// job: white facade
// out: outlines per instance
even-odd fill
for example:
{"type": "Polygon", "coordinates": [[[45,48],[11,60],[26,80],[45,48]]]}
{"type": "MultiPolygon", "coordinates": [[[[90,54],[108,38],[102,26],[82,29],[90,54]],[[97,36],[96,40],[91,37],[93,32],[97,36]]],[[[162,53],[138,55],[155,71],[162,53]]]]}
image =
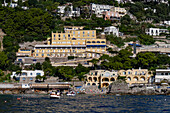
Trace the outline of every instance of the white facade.
{"type": "Polygon", "coordinates": [[[169,33],[168,29],[164,29],[154,28],[150,28],[148,29],[147,29],[145,33],[148,35],[153,36],[158,36],[162,33],[164,33],[168,34],[169,33]]]}
{"type": "Polygon", "coordinates": [[[66,6],[58,6],[58,13],[62,15],[60,16],[74,17],[79,17],[80,15],[80,8],[76,8],[74,11],[73,6],[69,6],[65,5],[66,6]],[[69,9],[64,9],[67,7],[69,7],[69,9]]]}
{"type": "Polygon", "coordinates": [[[21,73],[21,75],[18,74],[17,76],[16,72],[12,72],[11,78],[13,78],[13,76],[18,77],[36,77],[38,75],[43,76],[44,74],[45,73],[41,70],[34,70],[36,71],[30,70],[22,70],[21,73]]]}
{"type": "MultiPolygon", "coordinates": [[[[18,6],[18,4],[16,3],[9,3],[9,7],[10,7],[14,8],[18,6]]],[[[8,6],[8,3],[4,2],[6,3],[2,4],[2,6],[6,6],[4,7],[8,6]]]]}
{"type": "Polygon", "coordinates": [[[103,12],[106,11],[110,11],[110,9],[114,6],[104,5],[103,5],[91,3],[90,5],[90,9],[92,14],[96,14],[96,17],[102,17],[103,16],[103,12]]]}
{"type": "Polygon", "coordinates": [[[155,81],[156,83],[160,83],[161,81],[166,79],[167,80],[170,82],[170,69],[156,69],[155,81]]]}
{"type": "MultiPolygon", "coordinates": [[[[20,83],[27,83],[25,84],[31,83],[36,81],[36,76],[38,75],[43,76],[44,74],[45,73],[41,70],[34,70],[36,71],[30,70],[23,70],[22,69],[21,74],[16,74],[16,72],[13,72],[11,76],[11,79],[13,79],[15,75],[15,77],[18,81],[19,80],[20,83]]],[[[27,86],[22,86],[25,87],[29,87],[27,86]]]]}
{"type": "Polygon", "coordinates": [[[28,84],[22,84],[22,88],[30,88],[30,85],[28,84]]]}
{"type": "Polygon", "coordinates": [[[164,21],[164,25],[165,24],[170,26],[170,21],[164,21]]]}
{"type": "Polygon", "coordinates": [[[112,34],[118,37],[119,35],[119,29],[113,26],[109,26],[111,27],[105,27],[104,32],[107,36],[108,35],[112,34]]]}

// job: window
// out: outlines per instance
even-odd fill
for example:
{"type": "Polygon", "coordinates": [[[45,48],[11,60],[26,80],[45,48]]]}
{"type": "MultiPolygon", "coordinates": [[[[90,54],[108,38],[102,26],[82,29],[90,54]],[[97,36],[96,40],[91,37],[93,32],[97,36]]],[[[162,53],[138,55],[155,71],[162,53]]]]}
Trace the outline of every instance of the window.
{"type": "Polygon", "coordinates": [[[40,50],[35,51],[38,53],[39,51],[40,50]]]}
{"type": "Polygon", "coordinates": [[[36,73],[36,75],[40,75],[41,77],[41,73],[36,73]]]}
{"type": "Polygon", "coordinates": [[[55,38],[55,33],[54,36],[55,38]]]}
{"type": "Polygon", "coordinates": [[[123,72],[123,75],[126,75],[126,72],[123,72]]]}
{"type": "Polygon", "coordinates": [[[80,31],[78,31],[78,34],[80,34],[80,31]]]}
{"type": "Polygon", "coordinates": [[[94,31],[91,33],[94,34],[94,31]]]}
{"type": "Polygon", "coordinates": [[[44,50],[42,50],[42,53],[44,53],[44,50]]]}
{"type": "Polygon", "coordinates": [[[41,55],[44,56],[44,54],[41,55]]]}
{"type": "Polygon", "coordinates": [[[55,38],[54,39],[55,41],[55,38]]]}
{"type": "Polygon", "coordinates": [[[65,35],[62,36],[65,38],[65,35]]]}
{"type": "Polygon", "coordinates": [[[47,56],[50,56],[48,53],[47,56]]]}
{"type": "Polygon", "coordinates": [[[80,42],[78,42],[78,45],[80,45],[80,42]]]}
{"type": "Polygon", "coordinates": [[[57,36],[60,37],[60,34],[57,36]]]}
{"type": "Polygon", "coordinates": [[[92,43],[89,41],[87,41],[87,43],[92,43]]]}
{"type": "Polygon", "coordinates": [[[75,31],[73,31],[73,34],[75,34],[75,31]]]}
{"type": "Polygon", "coordinates": [[[38,56],[38,54],[35,55],[38,56]]]}
{"type": "Polygon", "coordinates": [[[85,36],[84,34],[83,37],[85,36]]]}
{"type": "Polygon", "coordinates": [[[73,45],[75,45],[75,42],[73,42],[73,45]]]}
{"type": "MultiPolygon", "coordinates": [[[[85,34],[84,30],[83,33],[84,34],[85,34]]],[[[84,36],[84,35],[83,34],[83,36],[84,36]]]]}
{"type": "Polygon", "coordinates": [[[23,81],[27,80],[25,79],[27,78],[23,77],[23,81]]]}
{"type": "Polygon", "coordinates": [[[105,41],[100,42],[103,43],[105,43],[105,41]]]}
{"type": "Polygon", "coordinates": [[[68,37],[70,37],[70,34],[68,34],[68,37]]]}
{"type": "Polygon", "coordinates": [[[33,81],[33,78],[31,76],[30,81],[33,81]]]}
{"type": "Polygon", "coordinates": [[[29,74],[32,75],[32,73],[29,74]]]}
{"type": "Polygon", "coordinates": [[[135,75],[137,75],[137,71],[136,70],[135,75]]]}
{"type": "Polygon", "coordinates": [[[130,72],[127,73],[130,74],[130,72]]]}

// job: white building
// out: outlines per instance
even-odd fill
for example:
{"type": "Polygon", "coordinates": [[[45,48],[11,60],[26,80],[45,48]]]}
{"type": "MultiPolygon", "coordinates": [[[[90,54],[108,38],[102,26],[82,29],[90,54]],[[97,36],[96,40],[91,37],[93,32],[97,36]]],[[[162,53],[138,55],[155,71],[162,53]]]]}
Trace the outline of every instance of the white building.
{"type": "Polygon", "coordinates": [[[96,17],[103,17],[103,12],[106,11],[110,11],[110,9],[114,6],[104,5],[103,5],[91,3],[90,5],[90,9],[92,14],[96,14],[96,17]]]}
{"type": "Polygon", "coordinates": [[[58,6],[57,12],[62,16],[73,17],[79,17],[80,15],[80,8],[76,8],[74,9],[72,5],[70,6],[67,5],[63,6],[58,6]]]}
{"type": "Polygon", "coordinates": [[[158,83],[159,83],[163,80],[168,80],[170,83],[170,69],[156,69],[155,82],[158,83]]]}
{"type": "Polygon", "coordinates": [[[169,25],[170,27],[170,21],[164,21],[165,26],[166,25],[169,25]]]}
{"type": "Polygon", "coordinates": [[[10,7],[14,8],[18,6],[18,4],[16,3],[12,3],[12,0],[11,3],[6,3],[6,1],[3,2],[5,3],[1,5],[7,7],[9,4],[9,8],[10,7]]]}
{"type": "Polygon", "coordinates": [[[169,33],[168,29],[164,29],[154,28],[150,28],[148,29],[144,32],[148,35],[153,36],[158,36],[162,33],[168,34],[169,33]]]}
{"type": "MultiPolygon", "coordinates": [[[[4,4],[2,4],[2,6],[7,7],[8,6],[14,8],[20,6],[17,4],[18,0],[13,0],[15,3],[12,2],[12,0],[11,1],[10,3],[6,3],[6,1],[4,0],[4,4]]],[[[20,7],[25,10],[30,9],[28,7],[24,6],[20,7]]],[[[28,1],[26,0],[22,0],[22,2],[28,1]]]]}
{"type": "Polygon", "coordinates": [[[109,26],[111,27],[106,27],[104,28],[104,32],[107,36],[108,35],[112,34],[118,37],[119,35],[119,29],[113,26],[109,26]]]}
{"type": "Polygon", "coordinates": [[[24,83],[35,82],[37,74],[38,75],[43,76],[44,74],[45,73],[41,70],[34,70],[36,71],[30,70],[23,70],[22,69],[21,74],[17,74],[16,72],[12,72],[11,78],[13,79],[15,75],[15,78],[21,82],[22,83],[24,83]]]}

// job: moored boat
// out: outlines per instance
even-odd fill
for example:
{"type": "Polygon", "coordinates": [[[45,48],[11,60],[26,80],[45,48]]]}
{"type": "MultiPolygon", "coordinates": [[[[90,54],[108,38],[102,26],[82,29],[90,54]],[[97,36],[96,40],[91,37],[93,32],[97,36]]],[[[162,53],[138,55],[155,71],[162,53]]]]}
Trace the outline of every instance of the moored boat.
{"type": "Polygon", "coordinates": [[[71,91],[67,93],[67,96],[76,96],[76,92],[72,91],[71,91]]]}
{"type": "Polygon", "coordinates": [[[61,95],[60,96],[60,92],[52,91],[51,95],[50,93],[50,98],[53,98],[60,99],[61,95]]]}

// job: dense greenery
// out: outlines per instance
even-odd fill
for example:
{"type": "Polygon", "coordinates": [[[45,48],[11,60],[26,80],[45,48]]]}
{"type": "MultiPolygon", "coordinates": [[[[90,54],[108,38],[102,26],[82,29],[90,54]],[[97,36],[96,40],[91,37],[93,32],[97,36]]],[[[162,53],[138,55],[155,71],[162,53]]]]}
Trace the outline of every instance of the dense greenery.
{"type": "Polygon", "coordinates": [[[47,76],[54,76],[54,77],[58,76],[59,78],[64,80],[65,81],[69,81],[74,77],[76,77],[80,79],[78,80],[83,80],[84,78],[84,74],[88,73],[89,72],[89,68],[87,68],[83,66],[80,64],[75,68],[68,66],[64,66],[54,67],[52,66],[49,58],[47,57],[46,57],[44,62],[41,64],[39,63],[33,64],[30,66],[25,67],[26,70],[41,70],[41,68],[44,72],[44,76],[40,77],[42,76],[37,76],[36,79],[39,80],[43,80],[41,79],[45,80],[47,76]]]}
{"type": "Polygon", "coordinates": [[[145,20],[145,19],[149,18],[154,19],[155,22],[158,22],[162,20],[169,20],[170,18],[170,14],[169,16],[170,9],[168,5],[169,4],[165,4],[161,3],[160,4],[156,2],[145,3],[141,2],[136,2],[135,4],[129,3],[128,3],[123,6],[128,7],[130,7],[130,10],[129,10],[132,14],[136,16],[139,21],[145,20]],[[146,9],[144,11],[144,8],[148,8],[146,9]]]}
{"type": "Polygon", "coordinates": [[[139,35],[138,40],[139,40],[141,44],[148,45],[154,44],[155,41],[152,36],[146,35],[141,35],[143,34],[139,35]]]}
{"type": "Polygon", "coordinates": [[[123,39],[119,37],[112,35],[108,35],[107,34],[106,39],[112,43],[113,44],[118,45],[116,46],[120,47],[124,45],[123,39]]]}
{"type": "Polygon", "coordinates": [[[138,53],[135,58],[130,56],[132,56],[132,51],[129,47],[120,51],[119,51],[118,55],[114,56],[115,57],[110,57],[107,55],[103,55],[100,59],[101,62],[100,67],[104,69],[112,70],[112,69],[116,70],[123,69],[127,69],[138,68],[140,67],[144,69],[148,69],[153,70],[157,68],[164,68],[167,66],[165,65],[170,65],[170,57],[166,56],[168,55],[160,54],[156,55],[156,54],[150,52],[142,53],[138,53]]]}

